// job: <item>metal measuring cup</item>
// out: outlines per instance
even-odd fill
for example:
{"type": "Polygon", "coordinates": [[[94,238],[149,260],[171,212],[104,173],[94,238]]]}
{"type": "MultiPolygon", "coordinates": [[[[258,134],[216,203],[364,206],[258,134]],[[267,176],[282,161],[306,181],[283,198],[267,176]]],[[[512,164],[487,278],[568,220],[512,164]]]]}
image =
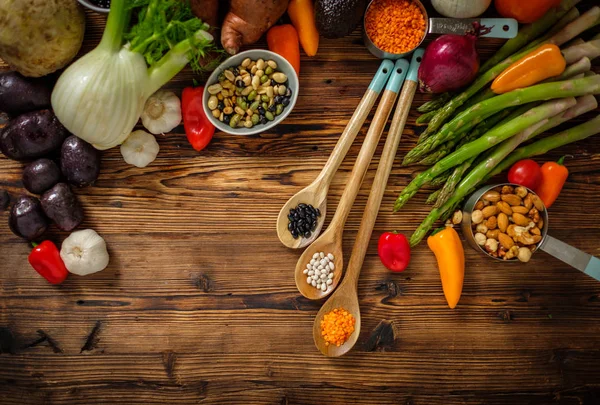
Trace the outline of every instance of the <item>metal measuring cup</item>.
{"type": "Polygon", "coordinates": [[[518,23],[515,19],[509,18],[484,18],[464,19],[442,18],[429,18],[426,9],[419,0],[412,0],[420,9],[423,15],[425,22],[425,33],[417,46],[406,53],[396,54],[387,52],[377,47],[369,37],[366,30],[366,17],[372,4],[378,0],[370,0],[363,18],[363,34],[364,42],[368,50],[375,56],[382,59],[390,59],[395,60],[409,55],[416,49],[421,46],[427,34],[464,34],[473,28],[473,23],[476,22],[490,29],[490,32],[481,36],[495,38],[514,38],[518,33],[518,23]]]}
{"type": "MultiPolygon", "coordinates": [[[[600,259],[584,252],[553,237],[547,234],[549,225],[547,208],[540,213],[543,220],[543,228],[541,231],[542,238],[533,253],[542,250],[554,257],[584,273],[600,281],[600,259]]],[[[472,227],[471,215],[476,204],[485,193],[493,189],[507,185],[509,186],[518,187],[516,184],[505,183],[482,187],[471,195],[464,205],[463,210],[463,220],[461,225],[463,233],[468,243],[475,249],[494,259],[506,262],[513,262],[519,260],[516,258],[505,260],[501,258],[492,256],[476,243],[472,227]]],[[[528,191],[535,195],[533,191],[528,189],[528,191]]]]}

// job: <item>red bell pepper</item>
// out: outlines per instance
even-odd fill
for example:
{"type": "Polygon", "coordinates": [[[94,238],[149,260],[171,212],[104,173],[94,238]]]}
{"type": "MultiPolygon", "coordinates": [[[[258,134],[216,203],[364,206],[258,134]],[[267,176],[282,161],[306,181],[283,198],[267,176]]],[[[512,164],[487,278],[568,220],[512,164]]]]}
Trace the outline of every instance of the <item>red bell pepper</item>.
{"type": "Polygon", "coordinates": [[[403,272],[409,264],[410,260],[410,246],[405,235],[394,232],[385,232],[380,236],[378,244],[378,254],[383,265],[391,271],[396,272],[403,272]]]}
{"type": "Polygon", "coordinates": [[[52,284],[60,284],[67,278],[68,272],[57,248],[55,244],[50,241],[44,241],[38,245],[34,243],[34,248],[28,258],[30,264],[39,274],[52,284]]]}
{"type": "Polygon", "coordinates": [[[182,97],[182,114],[185,131],[189,142],[196,151],[201,151],[209,144],[215,132],[215,128],[209,120],[202,105],[202,100],[204,87],[188,87],[183,90],[182,97]]]}

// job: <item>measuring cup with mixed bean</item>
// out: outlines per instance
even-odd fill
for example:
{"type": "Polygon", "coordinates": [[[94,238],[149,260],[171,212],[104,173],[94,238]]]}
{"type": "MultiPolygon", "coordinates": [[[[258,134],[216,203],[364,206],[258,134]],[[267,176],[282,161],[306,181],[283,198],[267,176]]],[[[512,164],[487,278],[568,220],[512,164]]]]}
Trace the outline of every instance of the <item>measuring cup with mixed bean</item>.
{"type": "Polygon", "coordinates": [[[255,61],[247,58],[239,65],[228,68],[219,75],[218,82],[209,86],[207,90],[210,95],[208,102],[208,106],[213,116],[233,128],[251,128],[256,125],[265,124],[274,120],[276,116],[280,115],[289,104],[293,92],[288,86],[288,80],[287,75],[279,71],[276,61],[259,59],[255,61]]]}

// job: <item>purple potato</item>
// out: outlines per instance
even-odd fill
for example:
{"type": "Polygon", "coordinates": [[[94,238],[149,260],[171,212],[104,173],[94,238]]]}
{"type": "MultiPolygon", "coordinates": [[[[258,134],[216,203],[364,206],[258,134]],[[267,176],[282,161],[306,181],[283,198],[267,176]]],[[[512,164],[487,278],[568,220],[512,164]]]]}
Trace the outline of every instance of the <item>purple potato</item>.
{"type": "Polygon", "coordinates": [[[2,130],[0,134],[0,149],[5,156],[14,160],[23,160],[41,157],[50,153],[60,148],[68,133],[51,110],[41,110],[23,114],[11,120],[2,130]]]}
{"type": "Polygon", "coordinates": [[[27,78],[16,72],[5,72],[0,74],[0,110],[12,116],[35,110],[39,110],[50,107],[51,103],[51,89],[47,79],[39,79],[27,78]]]}
{"type": "Polygon", "coordinates": [[[37,198],[30,196],[21,196],[11,208],[9,219],[9,227],[14,234],[28,240],[33,240],[39,238],[46,230],[48,226],[48,222],[46,217],[43,212],[40,202],[37,198]]]}
{"type": "Polygon", "coordinates": [[[64,231],[72,231],[82,223],[84,216],[82,208],[76,196],[71,190],[69,186],[65,183],[59,183],[44,193],[41,197],[41,202],[42,208],[47,217],[51,219],[56,224],[58,228],[64,231]]]}
{"type": "Polygon", "coordinates": [[[55,162],[49,159],[43,158],[37,160],[25,167],[22,178],[24,187],[30,192],[34,194],[41,194],[59,182],[61,174],[59,169],[55,162]]]}
{"type": "Polygon", "coordinates": [[[97,180],[100,170],[100,154],[92,145],[73,135],[67,138],[64,142],[61,149],[61,156],[60,160],[62,172],[69,183],[78,187],[85,187],[91,185],[97,180]]]}

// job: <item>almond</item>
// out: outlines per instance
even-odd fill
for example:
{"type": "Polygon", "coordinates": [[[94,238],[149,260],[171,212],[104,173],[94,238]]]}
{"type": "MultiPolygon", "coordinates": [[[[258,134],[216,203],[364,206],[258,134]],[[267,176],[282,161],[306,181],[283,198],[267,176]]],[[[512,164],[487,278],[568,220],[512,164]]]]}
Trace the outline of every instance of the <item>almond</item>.
{"type": "Polygon", "coordinates": [[[519,206],[522,204],[522,200],[521,197],[520,197],[515,194],[505,194],[501,196],[502,200],[512,206],[519,206]]]}
{"type": "Polygon", "coordinates": [[[481,200],[477,202],[474,208],[474,210],[480,210],[484,208],[484,204],[481,200]]]}
{"type": "Polygon", "coordinates": [[[493,191],[493,190],[485,193],[482,197],[483,200],[486,200],[493,203],[500,201],[500,195],[497,191],[493,191]]]}
{"type": "Polygon", "coordinates": [[[489,205],[491,206],[484,207],[482,210],[483,217],[486,219],[492,216],[493,216],[497,215],[498,211],[498,210],[497,206],[493,205],[489,205]]]}
{"type": "Polygon", "coordinates": [[[511,237],[506,234],[501,232],[498,236],[498,239],[502,247],[507,250],[511,249],[514,245],[514,242],[511,237]]]}
{"type": "Polygon", "coordinates": [[[500,211],[509,216],[513,214],[513,209],[507,202],[501,201],[496,204],[496,205],[500,211]]]}
{"type": "Polygon", "coordinates": [[[498,214],[497,219],[497,225],[501,232],[506,232],[509,222],[507,214],[506,214],[502,212],[498,214]]]}
{"type": "Polygon", "coordinates": [[[510,186],[504,185],[506,186],[502,186],[502,194],[510,194],[514,192],[514,188],[511,186],[510,186]]]}
{"type": "Polygon", "coordinates": [[[515,212],[523,215],[527,215],[529,212],[529,210],[524,206],[513,206],[515,207],[511,207],[513,212],[515,212]]]}
{"type": "Polygon", "coordinates": [[[532,202],[535,207],[539,212],[543,212],[545,208],[544,204],[540,198],[536,195],[533,195],[532,198],[532,202]]]}
{"type": "Polygon", "coordinates": [[[489,230],[492,230],[497,228],[497,220],[496,216],[490,216],[485,222],[485,224],[489,230]]]}
{"type": "Polygon", "coordinates": [[[534,194],[530,193],[524,198],[523,202],[524,206],[528,209],[531,209],[533,205],[533,199],[532,201],[533,195],[534,194]]]}
{"type": "Polygon", "coordinates": [[[537,227],[541,230],[543,230],[544,224],[544,223],[543,219],[541,219],[536,223],[537,227]]]}
{"type": "Polygon", "coordinates": [[[531,229],[530,228],[530,232],[535,235],[541,235],[541,232],[539,228],[535,227],[531,229]]]}
{"type": "Polygon", "coordinates": [[[529,225],[530,221],[530,219],[526,217],[522,214],[517,213],[513,213],[512,218],[514,223],[517,225],[525,227],[529,225]]]}
{"type": "Polygon", "coordinates": [[[528,191],[525,187],[521,186],[515,188],[515,194],[522,198],[524,198],[527,196],[528,192],[528,191]]]}

